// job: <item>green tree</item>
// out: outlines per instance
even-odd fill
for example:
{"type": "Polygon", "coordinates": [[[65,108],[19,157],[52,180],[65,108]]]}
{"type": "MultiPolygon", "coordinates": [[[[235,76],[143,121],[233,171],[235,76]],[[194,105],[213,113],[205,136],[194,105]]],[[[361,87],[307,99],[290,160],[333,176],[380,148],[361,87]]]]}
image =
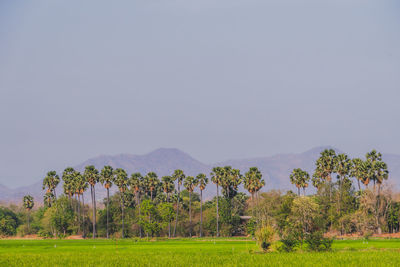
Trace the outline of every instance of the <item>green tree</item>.
{"type": "Polygon", "coordinates": [[[121,204],[122,224],[122,238],[124,238],[124,205],[125,207],[124,198],[124,193],[126,192],[129,183],[128,176],[125,170],[121,168],[117,168],[114,172],[115,178],[115,183],[118,187],[120,192],[121,200],[121,204]]]}
{"type": "MultiPolygon", "coordinates": [[[[143,189],[143,177],[140,172],[136,172],[131,175],[129,182],[129,184],[131,188],[134,192],[136,200],[136,204],[138,207],[138,216],[140,219],[141,213],[141,192],[143,189]]],[[[142,236],[142,229],[140,223],[139,225],[139,231],[140,239],[142,236]]]]}
{"type": "Polygon", "coordinates": [[[151,196],[151,200],[153,200],[153,194],[158,186],[159,186],[159,182],[160,184],[157,174],[154,172],[149,172],[146,176],[146,180],[148,181],[148,185],[151,196]]]}
{"type": "Polygon", "coordinates": [[[367,186],[369,182],[368,179],[368,170],[367,163],[361,159],[359,158],[354,158],[352,161],[351,172],[351,176],[356,178],[357,180],[358,186],[358,190],[361,191],[361,187],[360,182],[361,182],[367,186]]]}
{"type": "Polygon", "coordinates": [[[186,176],[185,175],[183,171],[179,169],[175,170],[172,176],[173,180],[176,181],[178,188],[178,195],[176,199],[176,214],[174,230],[173,236],[176,237],[176,231],[178,222],[179,212],[180,193],[180,187],[182,184],[186,176]]]}
{"type": "MultiPolygon", "coordinates": [[[[164,192],[167,196],[167,201],[169,204],[170,200],[170,194],[173,193],[173,192],[175,188],[173,180],[171,176],[163,176],[161,180],[162,180],[162,187],[164,192]]],[[[168,235],[170,239],[171,237],[171,221],[169,221],[168,226],[168,235]]]]}
{"type": "Polygon", "coordinates": [[[31,210],[34,206],[34,200],[32,196],[28,195],[27,195],[23,197],[23,205],[25,209],[26,209],[28,214],[27,217],[28,231],[30,231],[30,212],[31,210]]]}
{"type": "Polygon", "coordinates": [[[222,167],[214,167],[210,175],[211,176],[211,180],[216,186],[217,190],[216,195],[217,193],[216,202],[216,236],[219,237],[219,186],[221,185],[223,177],[223,173],[224,171],[222,167]]]}
{"type": "Polygon", "coordinates": [[[200,237],[202,237],[203,233],[203,229],[202,231],[203,225],[203,200],[202,193],[209,181],[205,174],[201,173],[196,176],[199,183],[200,195],[200,237]]]}
{"type": "Polygon", "coordinates": [[[112,186],[112,185],[115,181],[115,177],[113,168],[110,166],[104,166],[100,174],[100,181],[106,189],[107,191],[107,202],[106,209],[107,217],[106,230],[106,234],[107,240],[109,237],[109,190],[112,186]]]}
{"type": "Polygon", "coordinates": [[[195,178],[191,176],[187,176],[184,182],[184,186],[189,193],[189,224],[190,230],[189,228],[190,238],[192,235],[192,223],[191,204],[191,195],[195,188],[198,184],[198,180],[195,178]]]}
{"type": "Polygon", "coordinates": [[[303,195],[305,195],[305,188],[308,187],[308,182],[310,179],[310,175],[305,171],[299,168],[293,170],[290,176],[290,180],[292,184],[293,184],[297,187],[298,191],[298,195],[300,196],[300,188],[304,189],[303,190],[303,195]]]}
{"type": "Polygon", "coordinates": [[[43,181],[43,190],[47,189],[46,193],[51,193],[55,196],[53,197],[56,198],[56,193],[55,188],[56,188],[60,181],[60,179],[56,172],[57,171],[49,171],[43,181]]]}
{"type": "Polygon", "coordinates": [[[8,236],[15,235],[16,233],[17,228],[20,224],[21,222],[17,214],[13,211],[7,208],[1,207],[0,208],[0,235],[3,236],[8,236]]]}
{"type": "Polygon", "coordinates": [[[93,211],[92,219],[93,229],[93,239],[96,238],[96,205],[95,190],[95,186],[99,181],[99,173],[97,169],[92,165],[85,167],[84,175],[85,179],[89,184],[91,189],[91,196],[93,211]]]}

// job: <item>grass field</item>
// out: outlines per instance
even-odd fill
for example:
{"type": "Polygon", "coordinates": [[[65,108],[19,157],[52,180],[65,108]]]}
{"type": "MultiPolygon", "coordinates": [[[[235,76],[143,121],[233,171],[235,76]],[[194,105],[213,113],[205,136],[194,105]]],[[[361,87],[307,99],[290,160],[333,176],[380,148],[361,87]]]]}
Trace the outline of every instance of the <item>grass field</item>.
{"type": "Polygon", "coordinates": [[[122,240],[7,240],[0,240],[0,266],[7,266],[339,266],[400,266],[400,239],[382,240],[352,240],[334,241],[331,252],[304,252],[282,253],[275,252],[263,254],[258,252],[258,249],[254,241],[242,239],[224,239],[191,239],[152,241],[122,240]]]}

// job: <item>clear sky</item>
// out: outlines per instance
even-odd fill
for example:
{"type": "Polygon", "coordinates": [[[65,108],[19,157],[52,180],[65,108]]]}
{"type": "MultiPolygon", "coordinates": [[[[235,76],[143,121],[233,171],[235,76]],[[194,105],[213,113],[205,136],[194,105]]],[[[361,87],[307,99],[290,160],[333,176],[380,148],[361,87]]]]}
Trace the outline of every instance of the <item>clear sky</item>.
{"type": "Polygon", "coordinates": [[[176,147],[207,163],[228,159],[270,155],[278,153],[301,152],[316,146],[331,145],[358,156],[373,148],[390,153],[400,153],[400,0],[140,0],[112,1],[90,0],[38,0],[32,1],[0,0],[0,183],[13,187],[39,181],[49,169],[61,169],[98,155],[124,153],[143,154],[160,147],[176,147]]]}

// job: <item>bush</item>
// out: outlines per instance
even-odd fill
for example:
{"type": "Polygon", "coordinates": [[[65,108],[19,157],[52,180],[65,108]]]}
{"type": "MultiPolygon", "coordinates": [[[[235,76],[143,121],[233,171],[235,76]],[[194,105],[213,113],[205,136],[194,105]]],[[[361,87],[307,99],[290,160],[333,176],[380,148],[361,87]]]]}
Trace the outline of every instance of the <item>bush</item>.
{"type": "Polygon", "coordinates": [[[256,226],[257,228],[257,223],[256,219],[252,217],[247,223],[246,225],[246,229],[247,233],[253,237],[255,236],[256,226]]]}
{"type": "Polygon", "coordinates": [[[292,252],[294,250],[298,243],[298,242],[299,241],[292,237],[287,237],[285,238],[280,240],[282,244],[281,245],[279,248],[279,251],[284,252],[292,252]]]}
{"type": "Polygon", "coordinates": [[[316,232],[309,234],[306,235],[306,239],[305,240],[306,244],[308,244],[308,249],[314,251],[325,251],[330,250],[333,240],[329,238],[325,238],[323,237],[323,233],[319,231],[320,232],[316,232]]]}
{"type": "Polygon", "coordinates": [[[0,236],[6,236],[15,235],[17,231],[17,227],[20,225],[20,221],[15,213],[9,209],[5,208],[0,208],[0,236]]]}
{"type": "Polygon", "coordinates": [[[267,251],[270,247],[272,244],[275,233],[274,229],[269,225],[262,227],[255,232],[255,235],[257,242],[263,250],[263,251],[267,251]]]}

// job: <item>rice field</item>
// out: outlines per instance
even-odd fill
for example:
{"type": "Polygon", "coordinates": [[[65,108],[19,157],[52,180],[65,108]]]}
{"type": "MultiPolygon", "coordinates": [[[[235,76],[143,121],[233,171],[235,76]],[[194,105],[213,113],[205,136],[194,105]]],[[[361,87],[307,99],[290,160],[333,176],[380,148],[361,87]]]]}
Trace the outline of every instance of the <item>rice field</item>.
{"type": "Polygon", "coordinates": [[[265,253],[260,252],[254,241],[245,239],[213,239],[186,239],[147,241],[134,239],[118,240],[0,240],[0,266],[7,266],[340,266],[400,266],[400,239],[364,240],[338,240],[334,242],[330,252],[305,252],[281,253],[277,252],[265,253]]]}

